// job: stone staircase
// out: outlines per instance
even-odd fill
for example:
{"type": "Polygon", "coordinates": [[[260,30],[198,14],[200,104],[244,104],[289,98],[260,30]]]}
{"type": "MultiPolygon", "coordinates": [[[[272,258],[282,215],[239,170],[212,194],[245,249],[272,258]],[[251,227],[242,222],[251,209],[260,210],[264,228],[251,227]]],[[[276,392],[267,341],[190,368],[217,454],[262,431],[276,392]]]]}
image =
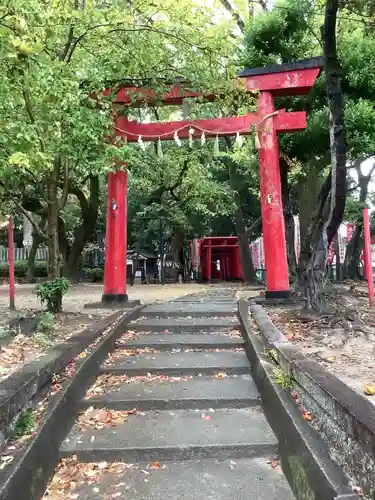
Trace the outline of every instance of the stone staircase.
{"type": "Polygon", "coordinates": [[[100,369],[100,377],[109,384],[100,386],[100,391],[89,390],[90,397],[83,400],[82,405],[87,419],[100,409],[126,414],[106,425],[92,418],[93,425],[84,425],[78,420],[61,446],[61,457],[72,457],[79,462],[94,462],[93,467],[105,471],[93,481],[77,482],[75,498],[89,500],[120,498],[130,500],[243,500],[247,499],[290,500],[294,498],[277,462],[277,441],[262,412],[259,395],[250,374],[250,367],[244,351],[236,313],[237,307],[236,300],[226,291],[220,295],[198,295],[179,302],[149,306],[143,310],[141,318],[128,328],[140,334],[130,342],[118,342],[116,351],[100,369]],[[117,475],[105,466],[112,461],[117,469],[117,475]]]}

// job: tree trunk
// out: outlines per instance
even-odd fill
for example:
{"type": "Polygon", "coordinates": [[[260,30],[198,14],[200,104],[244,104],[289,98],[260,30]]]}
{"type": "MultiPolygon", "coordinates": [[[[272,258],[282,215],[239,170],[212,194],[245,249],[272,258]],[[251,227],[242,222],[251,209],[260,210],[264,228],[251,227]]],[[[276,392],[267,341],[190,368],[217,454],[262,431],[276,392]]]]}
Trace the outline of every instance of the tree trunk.
{"type": "Polygon", "coordinates": [[[62,221],[60,236],[60,242],[65,253],[65,262],[63,274],[73,282],[79,281],[81,274],[80,266],[82,253],[86,244],[92,237],[95,231],[98,214],[100,185],[98,176],[92,176],[90,179],[90,198],[87,200],[81,188],[71,187],[70,192],[76,196],[80,205],[82,217],[82,222],[79,227],[75,229],[73,244],[70,246],[68,245],[66,235],[63,237],[64,222],[62,221]]]}
{"type": "MultiPolygon", "coordinates": [[[[346,278],[352,279],[356,279],[360,277],[359,269],[360,257],[364,244],[361,237],[363,228],[363,219],[361,215],[356,223],[356,227],[353,235],[347,246],[344,264],[344,273],[346,278]]],[[[375,168],[375,162],[367,176],[363,175],[361,169],[360,162],[359,160],[355,166],[357,172],[360,191],[359,202],[361,205],[366,203],[368,192],[368,186],[375,168]]]]}
{"type": "MultiPolygon", "coordinates": [[[[256,277],[256,273],[253,264],[248,239],[241,206],[239,206],[240,200],[236,200],[237,208],[235,212],[235,224],[239,247],[240,253],[241,263],[243,275],[245,283],[250,283],[254,281],[256,277]]],[[[240,198],[238,192],[235,198],[240,198]]]]}
{"type": "MultiPolygon", "coordinates": [[[[58,224],[59,214],[58,191],[58,168],[55,164],[53,176],[48,179],[47,184],[48,212],[48,229],[47,233],[48,237],[48,248],[49,252],[48,257],[48,277],[50,281],[52,281],[60,277],[60,267],[59,240],[58,224]]],[[[60,313],[62,310],[62,294],[56,294],[47,302],[49,311],[56,313],[60,313]]]]}
{"type": "Polygon", "coordinates": [[[248,236],[243,215],[241,199],[236,180],[236,166],[234,162],[231,158],[227,158],[226,163],[228,167],[229,180],[233,193],[234,200],[236,208],[234,216],[236,232],[239,246],[242,270],[245,283],[250,283],[255,280],[256,276],[255,270],[252,262],[248,236]]]}
{"type": "Polygon", "coordinates": [[[338,0],[326,0],[325,17],[323,29],[323,40],[324,66],[330,117],[330,135],[331,169],[328,187],[326,182],[322,189],[323,193],[313,214],[307,237],[309,245],[304,244],[304,259],[301,263],[299,277],[303,276],[304,292],[307,307],[312,308],[319,312],[324,311],[326,306],[323,288],[323,283],[329,247],[343,219],[345,207],[347,187],[346,178],[346,136],[344,114],[344,103],[341,85],[341,71],[337,55],[336,36],[336,24],[339,7],[338,0]],[[310,256],[306,263],[306,255],[310,256]]]}
{"type": "Polygon", "coordinates": [[[358,221],[354,232],[351,239],[348,244],[346,250],[344,265],[344,274],[345,278],[350,279],[358,279],[360,276],[359,268],[360,258],[361,253],[364,245],[362,236],[363,226],[363,221],[358,221]]]}
{"type": "Polygon", "coordinates": [[[341,267],[340,254],[339,241],[339,237],[338,233],[337,233],[334,240],[335,241],[334,246],[335,244],[335,252],[336,266],[335,264],[336,270],[336,281],[341,281],[341,267]]]}
{"type": "Polygon", "coordinates": [[[70,249],[63,272],[64,276],[68,278],[71,281],[76,283],[80,280],[81,276],[81,271],[80,267],[81,261],[81,256],[87,240],[86,240],[84,231],[83,224],[79,228],[75,230],[74,242],[70,249]]]}
{"type": "Polygon", "coordinates": [[[29,282],[33,282],[34,280],[34,268],[35,260],[37,252],[39,246],[42,241],[42,238],[33,229],[32,238],[32,245],[29,252],[27,264],[27,272],[26,277],[29,282]]]}
{"type": "Polygon", "coordinates": [[[134,286],[135,278],[137,270],[139,265],[139,261],[140,251],[142,243],[142,239],[140,236],[137,241],[136,250],[136,257],[134,262],[133,263],[133,267],[132,272],[130,278],[130,286],[134,286]]]}
{"type": "Polygon", "coordinates": [[[298,183],[297,187],[299,222],[300,236],[301,247],[306,237],[309,225],[309,221],[314,210],[317,204],[318,197],[323,185],[324,181],[317,166],[311,163],[307,163],[306,168],[306,176],[298,183]]]}
{"type": "Polygon", "coordinates": [[[60,277],[60,264],[59,247],[58,224],[59,211],[58,202],[57,182],[54,178],[50,178],[47,183],[48,199],[48,247],[49,251],[48,262],[48,276],[50,280],[60,277]]]}
{"type": "Polygon", "coordinates": [[[283,210],[285,226],[285,232],[289,273],[291,277],[295,277],[296,273],[297,264],[295,250],[295,229],[289,190],[288,177],[288,165],[284,157],[280,157],[280,173],[282,193],[283,210]]]}

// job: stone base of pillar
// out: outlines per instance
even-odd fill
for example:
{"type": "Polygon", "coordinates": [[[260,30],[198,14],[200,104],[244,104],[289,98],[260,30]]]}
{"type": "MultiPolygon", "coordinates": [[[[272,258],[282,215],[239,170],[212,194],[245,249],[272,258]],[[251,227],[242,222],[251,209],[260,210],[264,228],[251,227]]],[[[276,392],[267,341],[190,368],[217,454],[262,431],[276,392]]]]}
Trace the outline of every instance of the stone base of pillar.
{"type": "Polygon", "coordinates": [[[128,300],[128,295],[126,294],[103,294],[102,297],[102,302],[106,304],[113,304],[111,303],[120,304],[126,303],[130,300],[128,300]]]}
{"type": "Polygon", "coordinates": [[[266,291],[265,294],[265,298],[268,299],[289,299],[291,296],[291,291],[289,290],[285,290],[283,291],[266,291]]]}
{"type": "Polygon", "coordinates": [[[85,309],[130,309],[137,306],[141,304],[141,300],[135,300],[129,301],[127,294],[103,294],[101,302],[89,303],[84,306],[85,309]]]}

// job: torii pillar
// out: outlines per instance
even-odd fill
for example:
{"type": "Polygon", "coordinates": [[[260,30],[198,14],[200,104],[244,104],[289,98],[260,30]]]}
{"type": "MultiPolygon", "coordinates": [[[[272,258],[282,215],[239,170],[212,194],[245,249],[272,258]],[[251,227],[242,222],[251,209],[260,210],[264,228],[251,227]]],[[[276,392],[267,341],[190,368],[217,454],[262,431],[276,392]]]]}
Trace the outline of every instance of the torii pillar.
{"type": "Polygon", "coordinates": [[[103,304],[113,305],[118,304],[123,304],[128,301],[127,290],[127,187],[128,172],[125,170],[116,170],[118,171],[108,173],[107,211],[106,218],[106,232],[104,276],[104,292],[102,298],[103,304]]]}
{"type": "Polygon", "coordinates": [[[258,125],[257,130],[259,142],[259,164],[260,190],[263,236],[267,289],[266,298],[286,298],[290,295],[288,266],[285,231],[279,163],[279,152],[277,134],[273,123],[274,103],[273,95],[269,92],[261,92],[258,104],[258,116],[267,117],[258,125]]]}
{"type": "MultiPolygon", "coordinates": [[[[260,191],[266,275],[266,298],[286,298],[290,296],[289,275],[287,256],[285,231],[279,163],[279,153],[277,132],[293,131],[284,122],[285,128],[280,120],[280,113],[276,112],[274,103],[275,97],[280,97],[307,94],[314,84],[323,66],[322,56],[292,63],[271,66],[267,68],[256,68],[243,71],[239,76],[245,79],[245,85],[250,90],[259,90],[257,115],[258,115],[257,133],[259,160],[260,191]]],[[[295,130],[304,128],[301,123],[295,130]]]]}

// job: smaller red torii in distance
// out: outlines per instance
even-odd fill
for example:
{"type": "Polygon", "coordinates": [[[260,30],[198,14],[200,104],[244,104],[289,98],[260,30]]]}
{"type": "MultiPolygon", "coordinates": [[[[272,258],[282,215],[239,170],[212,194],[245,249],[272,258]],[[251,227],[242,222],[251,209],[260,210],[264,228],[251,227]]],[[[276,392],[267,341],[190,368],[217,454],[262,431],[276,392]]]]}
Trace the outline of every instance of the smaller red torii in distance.
{"type": "MultiPolygon", "coordinates": [[[[267,297],[287,297],[289,293],[289,281],[279,166],[279,154],[277,133],[303,130],[306,125],[306,115],[304,111],[288,113],[282,110],[275,111],[274,102],[275,97],[307,94],[323,68],[323,59],[320,57],[293,63],[245,70],[239,75],[248,90],[259,92],[257,113],[236,117],[199,120],[189,120],[165,123],[139,123],[118,115],[114,121],[114,134],[130,142],[141,141],[171,140],[178,129],[178,138],[185,139],[191,135],[191,130],[204,133],[209,137],[251,133],[251,128],[255,126],[258,140],[260,179],[260,190],[262,218],[266,272],[267,297]]],[[[127,301],[126,284],[127,172],[118,171],[109,174],[106,234],[106,253],[103,302],[127,301]]],[[[119,90],[114,101],[116,105],[140,106],[144,103],[170,105],[182,104],[185,98],[199,97],[204,94],[185,89],[181,86],[173,85],[171,90],[159,98],[153,90],[131,86],[119,90]]],[[[213,101],[216,96],[204,96],[213,101]]]]}

